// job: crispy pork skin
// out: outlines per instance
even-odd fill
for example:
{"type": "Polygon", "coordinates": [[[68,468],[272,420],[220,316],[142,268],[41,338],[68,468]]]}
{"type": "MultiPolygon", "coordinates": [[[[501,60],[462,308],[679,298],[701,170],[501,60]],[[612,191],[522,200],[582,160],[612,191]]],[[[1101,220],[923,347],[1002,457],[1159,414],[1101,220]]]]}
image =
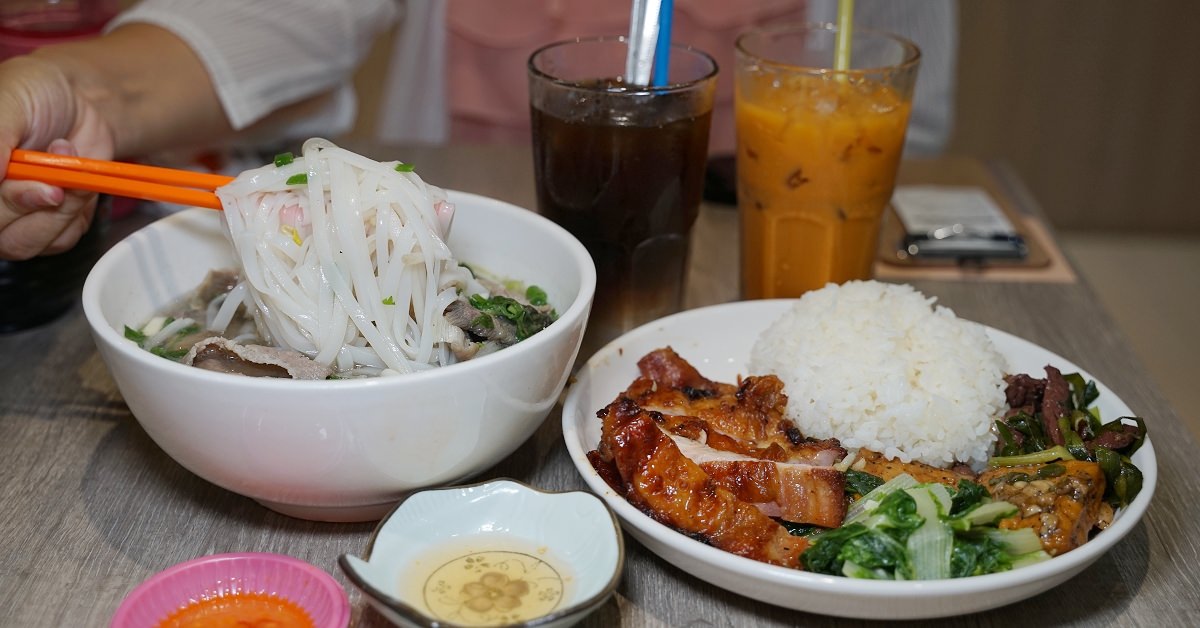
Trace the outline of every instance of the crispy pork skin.
{"type": "Polygon", "coordinates": [[[695,463],[682,454],[672,438],[660,428],[654,412],[645,410],[628,398],[621,397],[598,413],[603,421],[602,442],[597,457],[615,467],[621,482],[620,490],[628,501],[656,520],[717,548],[760,561],[794,568],[799,567],[799,556],[808,544],[804,538],[792,536],[779,524],[753,505],[743,501],[711,478],[695,463]]]}
{"type": "Polygon", "coordinates": [[[670,416],[694,417],[704,422],[710,446],[770,460],[825,466],[830,466],[845,457],[846,451],[836,439],[817,440],[805,437],[785,415],[787,397],[783,392],[783,382],[773,375],[745,377],[737,386],[709,380],[667,346],[647,354],[638,363],[641,374],[624,393],[641,407],[670,416]]]}
{"type": "Polygon", "coordinates": [[[715,483],[733,493],[739,500],[753,504],[767,515],[792,522],[810,524],[826,527],[837,527],[842,523],[846,512],[845,475],[834,468],[756,459],[743,455],[711,448],[695,440],[679,436],[672,436],[672,440],[686,458],[697,464],[715,483]]]}
{"type": "Polygon", "coordinates": [[[638,368],[642,375],[669,388],[695,391],[690,394],[695,397],[714,396],[734,387],[710,380],[701,375],[698,370],[668,346],[651,352],[641,358],[638,362],[638,368]]]}

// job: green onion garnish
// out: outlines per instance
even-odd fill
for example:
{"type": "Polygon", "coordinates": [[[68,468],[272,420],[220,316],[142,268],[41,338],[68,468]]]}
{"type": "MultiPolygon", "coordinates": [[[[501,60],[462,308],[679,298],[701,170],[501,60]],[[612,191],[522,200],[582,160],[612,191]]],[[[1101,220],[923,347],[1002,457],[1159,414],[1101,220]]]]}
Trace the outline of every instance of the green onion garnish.
{"type": "Polygon", "coordinates": [[[547,304],[548,296],[544,290],[535,285],[530,285],[526,291],[526,298],[531,305],[538,306],[542,306],[547,304]]]}
{"type": "Polygon", "coordinates": [[[308,180],[307,173],[302,173],[291,176],[286,181],[286,185],[300,185],[307,184],[308,180]]]}
{"type": "Polygon", "coordinates": [[[275,167],[279,167],[293,163],[294,159],[294,155],[290,152],[286,152],[275,155],[274,160],[275,167]]]}
{"type": "Polygon", "coordinates": [[[147,335],[141,331],[130,327],[126,325],[124,328],[124,336],[140,345],[147,339],[147,335]]]}
{"type": "Polygon", "coordinates": [[[397,172],[413,172],[415,168],[413,165],[400,162],[394,167],[397,172]]]}
{"type": "Polygon", "coordinates": [[[395,301],[393,296],[388,296],[382,300],[382,304],[387,305],[395,305],[395,301]]]}

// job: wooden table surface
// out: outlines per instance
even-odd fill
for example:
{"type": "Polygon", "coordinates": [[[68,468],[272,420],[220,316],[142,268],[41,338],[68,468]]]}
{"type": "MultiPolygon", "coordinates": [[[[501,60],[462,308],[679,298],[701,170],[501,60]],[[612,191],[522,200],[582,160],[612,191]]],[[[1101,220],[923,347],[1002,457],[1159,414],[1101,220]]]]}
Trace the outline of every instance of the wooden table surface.
{"type": "MultiPolygon", "coordinates": [[[[61,318],[35,330],[0,336],[0,626],[104,626],[124,596],[145,578],[175,563],[214,552],[262,551],[291,554],[329,571],[348,589],[354,608],[354,626],[386,626],[335,566],[340,553],[362,553],[374,524],[334,524],[292,520],[198,478],[175,463],[154,444],[127,409],[94,346],[79,307],[61,318]]],[[[1200,448],[1163,397],[1089,287],[1082,283],[1011,283],[968,281],[917,281],[915,286],[962,316],[1011,332],[1072,360],[1105,383],[1147,421],[1159,464],[1159,485],[1151,506],[1140,524],[1108,554],[1069,582],[1021,603],[988,612],[920,625],[1032,626],[1066,624],[1170,626],[1200,625],[1200,571],[1195,562],[1200,549],[1200,448]]],[[[627,536],[627,562],[618,594],[584,622],[590,626],[709,626],[832,625],[852,622],[773,607],[723,591],[663,561],[627,536]]],[[[398,158],[417,164],[419,173],[435,184],[534,206],[531,159],[527,150],[497,147],[383,149],[377,146],[349,146],[378,159],[398,158]]],[[[705,207],[695,230],[695,245],[703,248],[690,269],[687,306],[694,307],[736,299],[736,212],[725,207],[705,207]]],[[[529,441],[484,477],[508,476],[557,491],[584,487],[563,446],[557,409],[529,441]]],[[[1032,203],[1003,169],[991,170],[1027,208],[1032,203]]],[[[137,214],[109,227],[109,240],[146,221],[137,214]]]]}

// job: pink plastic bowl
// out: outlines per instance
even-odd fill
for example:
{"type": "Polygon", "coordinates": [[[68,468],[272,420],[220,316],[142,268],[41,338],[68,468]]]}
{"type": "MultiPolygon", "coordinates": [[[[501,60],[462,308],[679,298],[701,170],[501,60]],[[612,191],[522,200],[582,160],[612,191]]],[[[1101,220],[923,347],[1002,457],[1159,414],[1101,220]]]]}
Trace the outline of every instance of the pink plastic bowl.
{"type": "Polygon", "coordinates": [[[345,591],[328,573],[304,561],[288,556],[269,553],[232,553],[206,556],[175,565],[151,577],[128,594],[113,616],[111,628],[152,628],[173,612],[194,602],[212,597],[234,593],[267,593],[286,599],[300,606],[307,612],[317,628],[344,628],[349,624],[350,608],[345,591]]]}

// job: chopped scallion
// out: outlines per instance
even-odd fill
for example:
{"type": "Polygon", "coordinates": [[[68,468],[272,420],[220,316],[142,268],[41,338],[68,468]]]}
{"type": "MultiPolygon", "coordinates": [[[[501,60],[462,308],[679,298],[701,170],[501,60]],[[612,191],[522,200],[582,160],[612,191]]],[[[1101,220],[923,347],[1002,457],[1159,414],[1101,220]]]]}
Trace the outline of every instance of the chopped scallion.
{"type": "Polygon", "coordinates": [[[286,185],[302,185],[307,184],[308,180],[307,173],[302,173],[291,176],[286,181],[286,185]]]}
{"type": "Polygon", "coordinates": [[[286,152],[275,155],[274,160],[275,167],[279,167],[293,163],[294,159],[294,155],[290,152],[286,152]]]}
{"type": "Polygon", "coordinates": [[[147,339],[147,335],[141,331],[130,327],[126,325],[124,328],[124,337],[133,341],[140,345],[147,339]]]}
{"type": "Polygon", "coordinates": [[[526,298],[531,305],[538,306],[546,305],[548,297],[546,291],[535,285],[530,285],[526,290],[526,298]]]}

